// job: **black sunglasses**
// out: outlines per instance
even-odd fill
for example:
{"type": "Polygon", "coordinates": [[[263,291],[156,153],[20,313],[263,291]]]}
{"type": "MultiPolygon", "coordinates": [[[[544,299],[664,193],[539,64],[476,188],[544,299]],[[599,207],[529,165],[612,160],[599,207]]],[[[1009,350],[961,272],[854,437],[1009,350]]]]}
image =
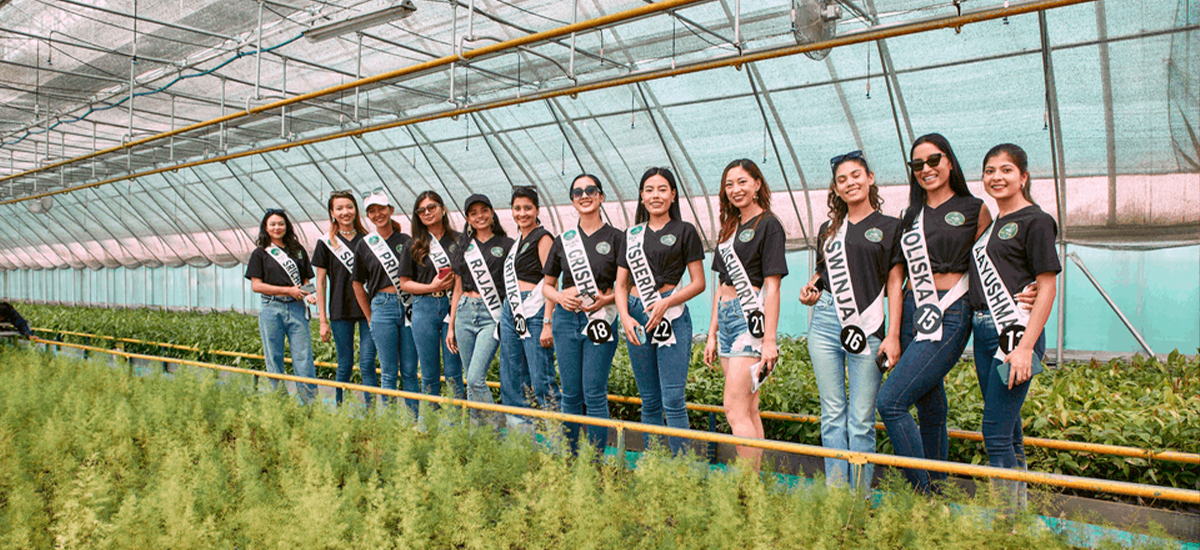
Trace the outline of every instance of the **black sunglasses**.
{"type": "Polygon", "coordinates": [[[279,208],[272,208],[266,210],[265,215],[268,216],[277,215],[286,216],[285,211],[279,208]]]}
{"type": "Polygon", "coordinates": [[[590,197],[598,195],[600,193],[600,189],[595,185],[589,185],[583,188],[572,188],[570,192],[571,200],[577,200],[585,196],[585,195],[590,197]]]}
{"type": "Polygon", "coordinates": [[[330,198],[347,198],[354,199],[356,194],[350,189],[345,189],[341,190],[335,190],[330,193],[330,198]]]}
{"type": "Polygon", "coordinates": [[[862,150],[856,150],[845,154],[832,157],[830,161],[831,169],[836,171],[837,166],[846,161],[853,160],[865,160],[862,150]]]}
{"type": "Polygon", "coordinates": [[[939,165],[944,155],[940,153],[930,154],[926,159],[916,159],[908,163],[908,164],[913,172],[917,172],[923,169],[926,164],[930,167],[935,167],[939,165]]]}
{"type": "Polygon", "coordinates": [[[415,212],[418,216],[423,215],[427,212],[434,212],[440,205],[436,203],[422,207],[418,207],[415,212]]]}

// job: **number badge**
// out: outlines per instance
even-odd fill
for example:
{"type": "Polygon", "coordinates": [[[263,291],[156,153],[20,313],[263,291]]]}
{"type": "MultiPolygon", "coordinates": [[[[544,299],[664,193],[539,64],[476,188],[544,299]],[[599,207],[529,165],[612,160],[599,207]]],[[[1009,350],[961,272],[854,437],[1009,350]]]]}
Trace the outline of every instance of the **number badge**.
{"type": "Polygon", "coordinates": [[[844,349],[851,354],[859,354],[866,348],[867,342],[867,338],[864,331],[856,326],[850,325],[843,328],[840,334],[840,339],[844,349]]]}
{"type": "Polygon", "coordinates": [[[663,319],[650,335],[655,342],[663,343],[669,340],[673,335],[673,327],[670,321],[663,319]]]}
{"type": "Polygon", "coordinates": [[[528,329],[526,320],[523,314],[515,314],[514,317],[514,326],[515,330],[518,335],[523,336],[528,333],[528,329]]]}
{"type": "Polygon", "coordinates": [[[610,323],[602,319],[594,319],[589,322],[586,328],[586,332],[589,339],[596,344],[601,344],[610,341],[612,337],[612,328],[610,323]]]}
{"type": "Polygon", "coordinates": [[[749,332],[754,338],[762,338],[765,334],[765,315],[760,311],[752,311],[747,319],[749,332]]]}
{"type": "Polygon", "coordinates": [[[943,312],[937,306],[930,304],[918,307],[915,313],[915,321],[916,329],[923,334],[932,334],[941,329],[943,312]]]}
{"type": "Polygon", "coordinates": [[[1026,328],[1018,324],[1012,324],[1002,330],[999,336],[999,349],[1006,355],[1012,352],[1020,342],[1024,335],[1026,328]]]}

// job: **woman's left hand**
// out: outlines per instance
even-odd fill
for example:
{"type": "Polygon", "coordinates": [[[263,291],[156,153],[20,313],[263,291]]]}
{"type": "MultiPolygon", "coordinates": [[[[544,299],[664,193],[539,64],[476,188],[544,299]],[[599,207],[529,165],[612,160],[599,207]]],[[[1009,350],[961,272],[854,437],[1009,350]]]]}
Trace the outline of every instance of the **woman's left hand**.
{"type": "Polygon", "coordinates": [[[1007,386],[1010,390],[1015,386],[1017,386],[1031,379],[1032,351],[1019,346],[1006,356],[1006,361],[1010,363],[1009,378],[1007,382],[1007,386]]]}
{"type": "Polygon", "coordinates": [[[660,299],[646,311],[648,317],[648,321],[645,327],[648,327],[651,332],[655,330],[663,320],[666,312],[670,307],[666,299],[660,299]]]}
{"type": "Polygon", "coordinates": [[[614,302],[613,293],[611,290],[606,294],[597,294],[592,302],[581,307],[581,310],[586,313],[592,313],[614,302]]]}
{"type": "Polygon", "coordinates": [[[778,349],[775,341],[764,341],[762,345],[762,353],[761,357],[763,365],[761,368],[765,369],[769,372],[775,368],[778,358],[778,349]]]}
{"type": "Polygon", "coordinates": [[[310,304],[315,305],[317,304],[317,296],[314,294],[307,294],[304,298],[305,301],[310,304]]]}
{"type": "Polygon", "coordinates": [[[544,323],[539,339],[541,346],[546,349],[553,349],[554,342],[551,323],[544,323]]]}
{"type": "Polygon", "coordinates": [[[454,323],[452,318],[450,325],[451,329],[447,331],[447,335],[445,341],[447,349],[452,353],[456,355],[460,353],[456,341],[455,332],[453,329],[454,323]]]}

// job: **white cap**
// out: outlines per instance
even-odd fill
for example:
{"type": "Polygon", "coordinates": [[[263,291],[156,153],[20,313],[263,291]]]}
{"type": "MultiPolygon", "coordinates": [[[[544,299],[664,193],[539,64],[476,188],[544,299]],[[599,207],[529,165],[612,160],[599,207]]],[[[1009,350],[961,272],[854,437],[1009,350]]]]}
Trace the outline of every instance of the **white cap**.
{"type": "Polygon", "coordinates": [[[371,205],[378,205],[390,207],[391,205],[387,196],[382,193],[373,193],[364,199],[364,211],[368,210],[371,205]]]}

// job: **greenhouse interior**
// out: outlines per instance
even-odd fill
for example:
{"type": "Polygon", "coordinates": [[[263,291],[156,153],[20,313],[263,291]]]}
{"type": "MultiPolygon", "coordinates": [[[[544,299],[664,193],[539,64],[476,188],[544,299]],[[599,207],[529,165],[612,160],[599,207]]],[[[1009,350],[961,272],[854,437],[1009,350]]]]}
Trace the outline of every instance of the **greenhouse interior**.
{"type": "MultiPolygon", "coordinates": [[[[331,226],[326,201],[334,191],[391,196],[402,231],[412,233],[417,195],[431,189],[445,198],[453,226],[464,227],[464,200],[476,192],[490,197],[501,224],[511,235],[517,228],[509,209],[513,188],[532,185],[542,199],[541,222],[554,236],[577,226],[569,190],[577,174],[594,174],[604,185],[603,219],[619,230],[634,225],[641,174],[651,167],[668,167],[678,180],[682,218],[696,227],[704,244],[706,276],[718,243],[722,169],[735,158],[755,161],[771,189],[771,210],[786,230],[788,276],[782,282],[778,331],[799,338],[809,334],[810,308],[796,300],[815,268],[818,227],[829,218],[830,158],[857,149],[871,162],[885,215],[900,216],[909,201],[911,147],[922,134],[941,133],[952,143],[972,194],[997,211],[982,183],[983,155],[996,144],[1015,143],[1028,152],[1031,196],[1057,223],[1057,252],[1063,268],[1046,330],[1046,361],[1180,354],[1194,358],[1200,349],[1200,0],[101,0],[0,0],[0,299],[20,304],[258,314],[261,303],[245,273],[265,211],[284,209],[309,253],[331,226]]],[[[709,324],[715,279],[690,307],[697,338],[709,324]]]]}

